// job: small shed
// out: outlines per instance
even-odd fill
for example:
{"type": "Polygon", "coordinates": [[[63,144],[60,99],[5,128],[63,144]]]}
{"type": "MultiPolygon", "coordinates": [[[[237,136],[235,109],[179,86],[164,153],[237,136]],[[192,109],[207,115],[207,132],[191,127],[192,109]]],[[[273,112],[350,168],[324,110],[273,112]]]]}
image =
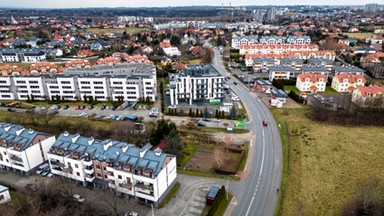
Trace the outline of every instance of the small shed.
{"type": "Polygon", "coordinates": [[[270,91],[273,98],[276,99],[282,103],[285,104],[287,100],[288,96],[283,90],[279,89],[273,89],[270,91]]]}
{"type": "Polygon", "coordinates": [[[2,185],[0,185],[0,204],[6,203],[12,200],[11,199],[11,198],[8,187],[6,187],[2,185]]]}
{"type": "Polygon", "coordinates": [[[267,93],[271,93],[269,92],[272,87],[272,82],[268,80],[261,80],[257,79],[256,78],[255,83],[256,90],[267,93]]]}
{"type": "Polygon", "coordinates": [[[211,205],[215,199],[220,189],[220,188],[216,186],[212,186],[209,191],[206,197],[206,205],[211,205]]]}

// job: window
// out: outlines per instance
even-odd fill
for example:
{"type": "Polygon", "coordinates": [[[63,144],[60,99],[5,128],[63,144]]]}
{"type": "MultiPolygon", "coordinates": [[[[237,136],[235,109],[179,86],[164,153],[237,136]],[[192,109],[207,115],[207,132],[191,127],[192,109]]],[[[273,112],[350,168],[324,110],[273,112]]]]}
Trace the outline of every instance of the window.
{"type": "Polygon", "coordinates": [[[38,84],[38,81],[29,81],[29,84],[38,84]]]}
{"type": "Polygon", "coordinates": [[[122,176],[120,175],[118,175],[118,179],[122,179],[122,176]]]}
{"type": "Polygon", "coordinates": [[[80,173],[78,172],[75,173],[77,174],[75,175],[80,176],[80,173]]]}
{"type": "Polygon", "coordinates": [[[30,86],[30,88],[39,88],[39,86],[30,86]]]}
{"type": "Polygon", "coordinates": [[[25,81],[16,81],[17,84],[25,84],[27,82],[25,81]]]}
{"type": "Polygon", "coordinates": [[[82,81],[79,83],[84,84],[90,84],[90,82],[88,81],[82,81]]]}
{"type": "Polygon", "coordinates": [[[56,86],[50,86],[51,89],[58,89],[60,87],[56,86]]]}
{"type": "Polygon", "coordinates": [[[122,84],[122,82],[113,82],[113,84],[122,84]]]}
{"type": "Polygon", "coordinates": [[[71,89],[73,87],[69,86],[62,86],[63,89],[71,89]]]}
{"type": "Polygon", "coordinates": [[[95,86],[94,89],[103,89],[103,87],[101,86],[95,86]]]}
{"type": "Polygon", "coordinates": [[[136,87],[127,87],[127,89],[136,89],[136,87]]]}
{"type": "Polygon", "coordinates": [[[100,82],[94,81],[93,84],[103,84],[103,82],[100,82]]]}
{"type": "Polygon", "coordinates": [[[59,91],[51,91],[52,94],[59,94],[61,92],[59,91]]]}
{"type": "Polygon", "coordinates": [[[2,98],[10,98],[12,96],[8,95],[1,95],[2,98]]]}
{"type": "Polygon", "coordinates": [[[75,164],[75,168],[78,168],[78,164],[75,164]]]}
{"type": "Polygon", "coordinates": [[[4,200],[4,198],[5,200],[4,195],[0,195],[0,200],[4,200]]]}
{"type": "Polygon", "coordinates": [[[96,169],[100,169],[101,168],[100,165],[96,165],[96,169]]]}
{"type": "Polygon", "coordinates": [[[70,81],[61,81],[61,84],[70,84],[70,81]]]}
{"type": "Polygon", "coordinates": [[[0,83],[6,83],[6,81],[2,80],[1,79],[0,83]]]}

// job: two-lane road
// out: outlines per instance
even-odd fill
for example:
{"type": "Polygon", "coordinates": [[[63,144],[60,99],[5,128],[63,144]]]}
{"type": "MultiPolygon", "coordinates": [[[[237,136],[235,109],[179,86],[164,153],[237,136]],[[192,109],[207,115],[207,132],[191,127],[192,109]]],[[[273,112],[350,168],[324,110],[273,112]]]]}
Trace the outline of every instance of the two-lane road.
{"type": "MultiPolygon", "coordinates": [[[[247,87],[242,84],[234,85],[232,77],[227,83],[240,98],[248,111],[249,119],[248,129],[252,131],[256,134],[256,139],[254,143],[251,147],[254,154],[248,156],[253,158],[250,168],[250,174],[246,181],[245,187],[241,197],[237,197],[238,204],[234,213],[235,216],[251,216],[264,215],[266,216],[273,215],[276,205],[278,197],[277,189],[279,188],[281,179],[282,169],[282,147],[278,128],[271,113],[264,103],[259,99],[255,93],[249,92],[247,87]],[[262,120],[268,120],[270,124],[266,127],[262,125],[262,120]]],[[[219,50],[215,48],[215,55],[213,63],[220,73],[226,76],[227,72],[223,64],[219,50]]]]}

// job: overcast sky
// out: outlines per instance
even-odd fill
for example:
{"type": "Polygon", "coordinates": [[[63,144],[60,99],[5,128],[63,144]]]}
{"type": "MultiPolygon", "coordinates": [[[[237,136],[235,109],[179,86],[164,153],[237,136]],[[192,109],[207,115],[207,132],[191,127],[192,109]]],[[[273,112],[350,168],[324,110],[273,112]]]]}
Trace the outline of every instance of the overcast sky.
{"type": "Polygon", "coordinates": [[[341,5],[345,4],[352,5],[361,5],[374,2],[371,0],[325,0],[321,1],[315,0],[290,0],[286,1],[276,0],[256,0],[252,1],[248,0],[234,0],[230,1],[216,0],[167,0],[150,0],[146,1],[140,0],[0,0],[0,7],[37,8],[68,8],[91,7],[156,7],[179,6],[204,5],[208,5],[221,6],[223,2],[227,7],[231,1],[232,6],[257,5],[280,5],[283,3],[287,5],[299,5],[308,4],[315,5],[319,4],[326,5],[341,5]]]}

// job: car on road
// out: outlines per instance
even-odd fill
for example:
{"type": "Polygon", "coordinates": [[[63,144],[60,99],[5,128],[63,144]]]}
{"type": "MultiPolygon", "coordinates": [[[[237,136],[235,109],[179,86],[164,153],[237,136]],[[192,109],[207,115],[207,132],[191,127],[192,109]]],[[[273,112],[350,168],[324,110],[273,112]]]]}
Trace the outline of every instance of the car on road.
{"type": "Polygon", "coordinates": [[[83,117],[88,115],[87,114],[86,112],[81,112],[83,113],[79,114],[79,117],[83,117]]]}
{"type": "Polygon", "coordinates": [[[199,122],[198,121],[197,126],[202,127],[206,127],[206,124],[203,122],[199,122]]]}
{"type": "Polygon", "coordinates": [[[263,120],[262,122],[263,126],[268,126],[268,121],[267,120],[263,120]]]}
{"type": "Polygon", "coordinates": [[[16,109],[12,108],[8,108],[7,111],[12,112],[16,112],[16,109]]]}
{"type": "Polygon", "coordinates": [[[237,85],[237,82],[233,82],[234,85],[237,85]]]}
{"type": "Polygon", "coordinates": [[[73,200],[77,201],[78,202],[83,203],[85,200],[85,198],[78,194],[74,194],[73,196],[73,200]]]}

